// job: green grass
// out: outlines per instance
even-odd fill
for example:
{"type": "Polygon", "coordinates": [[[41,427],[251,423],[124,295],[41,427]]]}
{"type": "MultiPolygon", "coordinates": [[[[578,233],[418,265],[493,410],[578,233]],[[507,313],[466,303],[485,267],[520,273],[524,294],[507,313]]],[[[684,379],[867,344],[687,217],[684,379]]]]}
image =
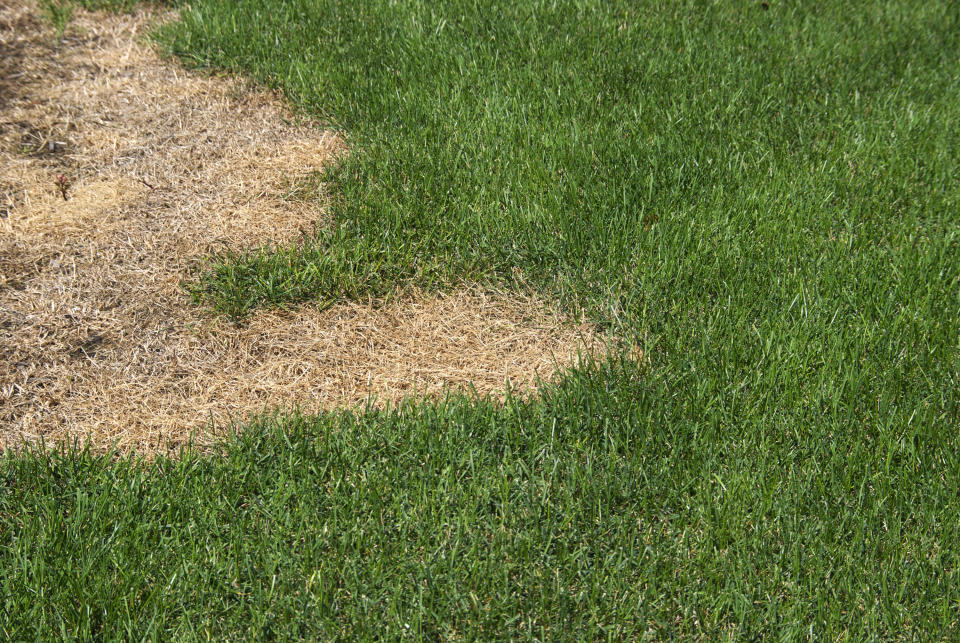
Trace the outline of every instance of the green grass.
{"type": "Polygon", "coordinates": [[[765,634],[862,640],[870,636],[954,634],[958,595],[955,544],[960,536],[956,497],[957,461],[918,441],[915,458],[881,453],[848,431],[829,440],[808,441],[772,427],[764,433],[691,421],[677,423],[684,400],[670,401],[670,381],[645,381],[626,364],[579,373],[532,405],[509,403],[502,408],[461,399],[389,412],[287,419],[253,425],[219,457],[164,458],[151,465],[73,452],[10,458],[5,462],[1,500],[4,545],[0,631],[26,638],[63,631],[81,638],[226,639],[409,637],[497,640],[508,638],[573,639],[689,636],[751,638],[765,634]]]}
{"type": "MultiPolygon", "coordinates": [[[[134,9],[138,4],[142,4],[142,0],[38,0],[43,15],[56,29],[57,37],[61,38],[73,18],[75,9],[78,7],[89,10],[105,10],[117,12],[125,12],[134,9]]],[[[165,4],[179,4],[179,0],[157,0],[154,4],[160,5],[165,4]]]]}
{"type": "Polygon", "coordinates": [[[66,27],[72,19],[75,5],[68,0],[41,0],[40,5],[44,16],[56,30],[58,40],[63,37],[66,27]]]}
{"type": "Polygon", "coordinates": [[[467,398],[316,418],[282,417],[252,425],[220,456],[162,459],[152,465],[79,453],[6,455],[0,466],[0,630],[20,639],[62,631],[71,636],[177,638],[670,638],[960,638],[960,213],[960,66],[960,11],[954,2],[906,2],[737,3],[539,2],[227,2],[196,0],[161,37],[167,47],[193,65],[236,70],[283,90],[300,109],[324,117],[348,136],[352,154],[322,178],[336,198],[332,222],[308,246],[219,257],[192,288],[198,302],[239,318],[254,307],[385,294],[408,284],[441,290],[476,281],[537,290],[640,342],[651,362],[643,367],[620,361],[575,372],[538,400],[499,406],[467,398]]]}

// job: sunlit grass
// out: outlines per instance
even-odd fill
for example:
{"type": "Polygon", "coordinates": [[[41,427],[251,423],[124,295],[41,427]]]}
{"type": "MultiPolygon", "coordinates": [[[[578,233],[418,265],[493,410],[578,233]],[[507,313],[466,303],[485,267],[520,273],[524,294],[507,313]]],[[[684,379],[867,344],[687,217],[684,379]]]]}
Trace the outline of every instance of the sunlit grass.
{"type": "Polygon", "coordinates": [[[463,398],[387,411],[277,420],[252,426],[220,456],[143,465],[79,454],[7,456],[0,490],[1,630],[29,638],[37,631],[101,638],[128,630],[138,637],[576,639],[613,638],[952,638],[958,636],[960,488],[960,182],[960,19],[951,2],[709,3],[568,2],[224,2],[197,0],[160,39],[190,65],[237,70],[282,89],[299,108],[325,118],[350,139],[350,154],[324,177],[323,192],[335,195],[332,222],[308,245],[220,258],[191,286],[198,302],[239,318],[258,306],[379,295],[410,284],[438,290],[477,281],[536,290],[640,343],[650,363],[615,362],[579,371],[538,400],[497,405],[463,398]]]}

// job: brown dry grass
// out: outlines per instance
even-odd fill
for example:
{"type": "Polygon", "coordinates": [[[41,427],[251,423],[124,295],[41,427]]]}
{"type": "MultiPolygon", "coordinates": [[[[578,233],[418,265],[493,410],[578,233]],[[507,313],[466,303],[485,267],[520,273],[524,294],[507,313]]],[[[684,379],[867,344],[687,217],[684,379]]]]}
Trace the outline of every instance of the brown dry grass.
{"type": "Polygon", "coordinates": [[[285,198],[290,186],[344,154],[343,140],[312,122],[297,123],[278,97],[231,78],[214,78],[192,73],[159,56],[140,37],[154,21],[172,17],[145,9],[129,17],[79,11],[61,43],[38,17],[33,1],[0,0],[0,448],[44,439],[49,442],[89,437],[99,448],[112,444],[146,453],[185,440],[196,426],[208,422],[207,439],[234,420],[278,406],[297,406],[308,411],[363,403],[374,396],[381,402],[453,388],[474,388],[481,394],[500,395],[508,378],[515,389],[528,390],[582,353],[602,351],[602,342],[586,324],[574,325],[539,300],[468,289],[443,298],[415,292],[378,306],[342,303],[322,311],[306,305],[296,312],[260,311],[240,328],[189,306],[180,285],[211,250],[292,241],[316,228],[324,201],[285,198]],[[70,180],[66,201],[55,186],[58,174],[70,180]]]}

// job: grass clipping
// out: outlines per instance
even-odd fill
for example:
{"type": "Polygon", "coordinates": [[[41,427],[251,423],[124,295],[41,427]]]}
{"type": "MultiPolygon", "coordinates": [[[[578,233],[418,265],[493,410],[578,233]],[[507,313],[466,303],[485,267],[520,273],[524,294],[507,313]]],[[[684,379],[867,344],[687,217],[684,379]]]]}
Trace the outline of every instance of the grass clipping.
{"type": "Polygon", "coordinates": [[[289,243],[314,230],[323,211],[323,198],[290,199],[291,189],[345,152],[341,138],[311,122],[297,124],[278,96],[248,87],[236,78],[213,78],[190,72],[159,56],[140,36],[156,21],[174,17],[145,10],[126,16],[78,11],[62,40],[38,16],[34,2],[0,0],[0,405],[0,449],[43,438],[47,443],[78,439],[147,453],[186,441],[199,425],[205,427],[201,443],[237,421],[279,406],[310,411],[462,388],[501,396],[508,381],[515,390],[528,391],[579,356],[604,350],[601,341],[586,324],[574,325],[540,301],[473,290],[438,298],[416,293],[378,306],[343,303],[321,311],[306,305],[295,312],[261,311],[239,327],[192,307],[179,287],[211,251],[275,242],[289,243]]]}

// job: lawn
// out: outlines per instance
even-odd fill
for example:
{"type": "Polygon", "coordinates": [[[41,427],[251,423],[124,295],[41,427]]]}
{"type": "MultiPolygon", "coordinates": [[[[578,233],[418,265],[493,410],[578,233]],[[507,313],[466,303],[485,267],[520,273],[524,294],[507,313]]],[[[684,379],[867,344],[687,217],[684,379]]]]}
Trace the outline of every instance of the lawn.
{"type": "Polygon", "coordinates": [[[347,139],[351,153],[320,178],[336,198],[331,221],[307,243],[219,255],[188,287],[197,305],[240,320],[257,308],[382,296],[404,286],[442,292],[477,283],[546,296],[643,349],[640,362],[625,353],[572,371],[536,398],[412,400],[393,409],[347,409],[314,416],[277,415],[249,425],[215,455],[189,452],[148,462],[68,446],[1,456],[0,479],[0,632],[13,639],[58,636],[95,639],[668,639],[949,639],[960,637],[960,150],[960,10],[950,1],[699,2],[241,1],[196,0],[155,37],[188,66],[240,72],[281,91],[304,114],[325,120],[347,139]]]}

